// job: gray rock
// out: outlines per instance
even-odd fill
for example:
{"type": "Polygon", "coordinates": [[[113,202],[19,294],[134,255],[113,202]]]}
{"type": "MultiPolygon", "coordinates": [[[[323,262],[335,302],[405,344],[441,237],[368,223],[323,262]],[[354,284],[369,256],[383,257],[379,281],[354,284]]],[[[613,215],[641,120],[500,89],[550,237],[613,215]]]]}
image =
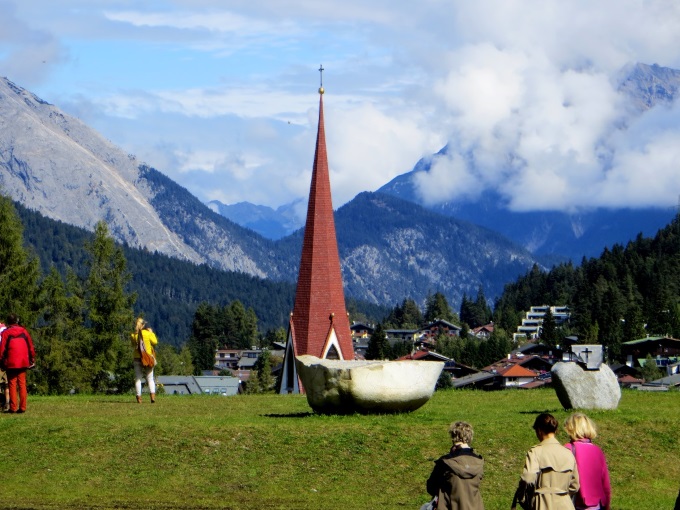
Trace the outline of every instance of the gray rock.
{"type": "Polygon", "coordinates": [[[551,368],[553,383],[559,401],[564,409],[617,409],[621,396],[621,390],[616,376],[606,364],[602,364],[598,370],[586,370],[579,363],[571,362],[558,362],[551,368]]]}
{"type": "Polygon", "coordinates": [[[351,361],[327,360],[308,355],[296,356],[296,368],[305,390],[309,405],[317,412],[325,414],[376,413],[388,413],[409,412],[419,408],[429,400],[433,393],[439,376],[444,366],[443,362],[409,360],[405,361],[351,361]]]}

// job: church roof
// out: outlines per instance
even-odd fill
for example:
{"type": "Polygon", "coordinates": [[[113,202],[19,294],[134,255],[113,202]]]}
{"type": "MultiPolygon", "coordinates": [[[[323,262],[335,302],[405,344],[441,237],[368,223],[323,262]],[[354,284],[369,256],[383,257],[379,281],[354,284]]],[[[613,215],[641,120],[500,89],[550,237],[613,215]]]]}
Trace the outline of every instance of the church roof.
{"type": "Polygon", "coordinates": [[[323,103],[323,88],[320,87],[319,120],[315,154],[305,229],[294,308],[291,320],[293,324],[293,341],[296,355],[309,354],[323,358],[333,329],[343,358],[347,360],[355,359],[348,316],[346,311],[341,270],[334,221],[325,134],[323,103]]]}

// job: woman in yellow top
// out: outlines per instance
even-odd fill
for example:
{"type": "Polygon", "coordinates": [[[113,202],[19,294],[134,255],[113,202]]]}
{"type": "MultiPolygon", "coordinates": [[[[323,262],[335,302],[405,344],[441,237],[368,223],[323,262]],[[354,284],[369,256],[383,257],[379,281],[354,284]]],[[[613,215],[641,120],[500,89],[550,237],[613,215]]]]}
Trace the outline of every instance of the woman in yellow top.
{"type": "Polygon", "coordinates": [[[136,321],[135,332],[131,334],[131,344],[135,347],[133,364],[135,373],[135,381],[136,399],[138,403],[142,402],[141,393],[142,395],[142,378],[146,378],[150,394],[151,403],[155,403],[155,395],[154,366],[143,366],[141,353],[140,336],[142,341],[144,350],[151,355],[155,352],[153,348],[158,342],[156,336],[140,316],[136,321]]]}

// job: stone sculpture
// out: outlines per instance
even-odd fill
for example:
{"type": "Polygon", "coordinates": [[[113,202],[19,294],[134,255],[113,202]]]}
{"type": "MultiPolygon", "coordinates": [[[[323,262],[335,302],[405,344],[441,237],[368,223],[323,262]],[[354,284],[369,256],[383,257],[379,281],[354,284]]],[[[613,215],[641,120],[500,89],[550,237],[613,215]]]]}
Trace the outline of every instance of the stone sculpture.
{"type": "Polygon", "coordinates": [[[296,365],[298,373],[306,392],[308,402],[314,411],[324,414],[379,413],[410,412],[424,405],[431,397],[435,389],[436,383],[444,366],[443,362],[409,360],[401,361],[346,361],[322,359],[309,355],[296,356],[296,365]]]}
{"type": "Polygon", "coordinates": [[[617,409],[621,396],[621,390],[616,375],[605,363],[600,364],[597,369],[588,369],[585,364],[574,362],[557,362],[551,369],[553,384],[558,398],[564,409],[617,409]]]}

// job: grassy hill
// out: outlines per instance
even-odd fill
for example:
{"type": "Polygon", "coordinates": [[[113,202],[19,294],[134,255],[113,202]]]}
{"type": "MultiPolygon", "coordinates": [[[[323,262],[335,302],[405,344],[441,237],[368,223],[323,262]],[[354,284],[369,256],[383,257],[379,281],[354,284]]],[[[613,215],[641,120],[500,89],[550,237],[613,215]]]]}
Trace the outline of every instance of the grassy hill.
{"type": "MultiPolygon", "coordinates": [[[[434,460],[450,447],[446,428],[454,420],[468,420],[476,430],[473,445],[486,459],[483,496],[487,510],[508,509],[528,448],[537,442],[531,427],[536,413],[548,410],[562,423],[569,413],[562,410],[553,390],[546,390],[487,392],[451,390],[437,393],[423,408],[406,415],[348,416],[323,416],[312,413],[304,396],[253,395],[232,397],[190,396],[159,396],[157,404],[135,404],[133,396],[30,397],[26,415],[0,415],[0,452],[3,460],[2,507],[22,509],[92,508],[197,509],[322,509],[417,508],[428,499],[424,486],[434,460]]],[[[680,485],[677,425],[680,421],[680,392],[648,393],[625,390],[618,410],[588,413],[600,427],[598,442],[607,455],[613,484],[613,508],[620,510],[656,510],[672,508],[680,485]]],[[[566,441],[566,435],[560,430],[559,438],[566,441]]]]}

